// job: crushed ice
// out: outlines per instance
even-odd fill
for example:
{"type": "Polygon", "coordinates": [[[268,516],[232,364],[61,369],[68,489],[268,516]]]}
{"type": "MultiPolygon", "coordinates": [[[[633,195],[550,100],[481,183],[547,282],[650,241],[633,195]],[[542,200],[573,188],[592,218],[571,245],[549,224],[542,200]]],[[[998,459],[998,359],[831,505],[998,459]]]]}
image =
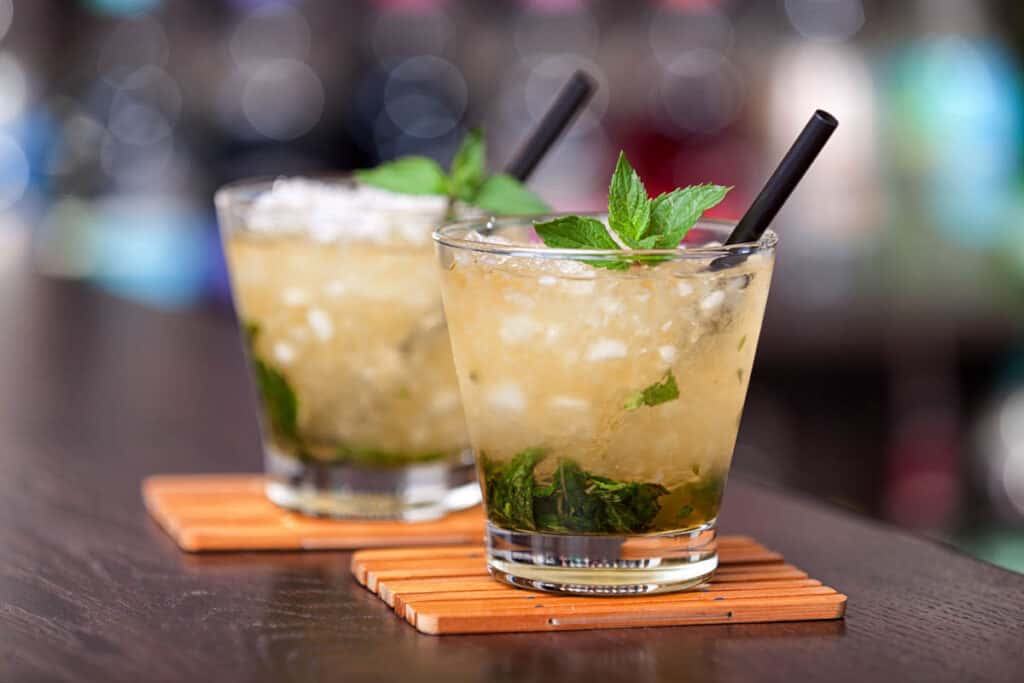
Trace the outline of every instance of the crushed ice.
{"type": "Polygon", "coordinates": [[[350,241],[392,242],[396,239],[419,244],[429,243],[432,231],[443,219],[447,210],[447,198],[439,195],[406,195],[361,185],[348,185],[305,178],[281,178],[274,181],[270,190],[257,197],[249,207],[247,224],[250,230],[266,233],[281,233],[292,232],[307,233],[315,239],[323,242],[350,241]]]}

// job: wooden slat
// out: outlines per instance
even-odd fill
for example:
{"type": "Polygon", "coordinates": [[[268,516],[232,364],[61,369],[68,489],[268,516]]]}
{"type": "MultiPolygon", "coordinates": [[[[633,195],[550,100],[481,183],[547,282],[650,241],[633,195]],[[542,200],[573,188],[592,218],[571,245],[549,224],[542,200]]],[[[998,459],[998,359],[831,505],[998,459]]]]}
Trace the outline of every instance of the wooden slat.
{"type": "Polygon", "coordinates": [[[524,609],[513,615],[504,615],[496,619],[487,614],[441,614],[421,610],[416,613],[414,626],[421,632],[434,635],[454,634],[578,630],[601,628],[643,627],[681,625],[815,620],[840,618],[844,613],[846,597],[838,593],[824,596],[765,598],[716,602],[670,603],[646,606],[641,613],[613,606],[589,608],[553,609],[524,609]]]}
{"type": "MultiPolygon", "coordinates": [[[[455,601],[507,597],[512,594],[528,595],[530,599],[540,599],[547,596],[537,592],[528,592],[509,586],[501,585],[490,579],[490,585],[486,587],[471,586],[460,589],[451,587],[447,590],[434,588],[427,589],[414,585],[405,587],[390,585],[381,585],[378,594],[383,600],[399,614],[404,614],[404,605],[426,597],[455,601]]],[[[820,587],[822,582],[812,579],[796,579],[798,580],[750,582],[743,584],[709,584],[686,594],[708,594],[712,592],[728,592],[741,593],[745,591],[767,589],[785,590],[820,587]]],[[[618,601],[624,598],[609,598],[618,601]]],[[[588,600],[601,598],[584,598],[588,600]]]]}
{"type": "Polygon", "coordinates": [[[455,513],[441,520],[421,523],[318,519],[288,512],[271,503],[264,494],[265,478],[258,475],[163,475],[147,478],[142,485],[143,499],[150,514],[181,548],[189,552],[385,548],[404,546],[446,545],[480,543],[484,534],[484,517],[480,508],[455,513]]]}
{"type": "Polygon", "coordinates": [[[395,549],[356,552],[352,560],[352,574],[403,618],[423,633],[436,634],[548,631],[699,624],[834,619],[843,616],[847,598],[793,566],[782,562],[782,556],[747,538],[723,536],[719,540],[721,565],[710,582],[691,591],[658,595],[604,596],[561,595],[523,590],[494,580],[487,574],[483,547],[465,545],[415,549],[395,549]]]}

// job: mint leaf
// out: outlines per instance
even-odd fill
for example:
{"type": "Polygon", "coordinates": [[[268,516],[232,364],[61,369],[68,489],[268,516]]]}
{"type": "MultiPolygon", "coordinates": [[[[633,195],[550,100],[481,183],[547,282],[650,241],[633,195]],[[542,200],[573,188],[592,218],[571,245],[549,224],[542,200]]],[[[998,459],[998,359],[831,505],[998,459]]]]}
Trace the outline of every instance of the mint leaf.
{"type": "MultiPolygon", "coordinates": [[[[545,222],[535,223],[534,228],[546,245],[553,248],[584,249],[618,249],[619,247],[608,233],[603,223],[594,218],[577,216],[564,216],[545,222]]],[[[617,261],[585,260],[592,266],[618,270],[628,269],[628,262],[617,261]]]]}
{"type": "Polygon", "coordinates": [[[610,184],[609,191],[608,222],[610,226],[620,237],[625,244],[635,247],[646,231],[651,219],[651,207],[646,190],[639,176],[629,163],[624,154],[621,152],[610,184]]]}
{"type": "Polygon", "coordinates": [[[529,448],[518,453],[507,463],[503,464],[492,461],[483,453],[479,454],[484,476],[484,491],[486,498],[488,515],[499,525],[510,528],[530,530],[534,529],[533,494],[534,481],[533,472],[536,466],[546,453],[541,448],[529,448]]]}
{"type": "Polygon", "coordinates": [[[301,447],[302,443],[299,435],[297,422],[298,416],[298,400],[294,391],[285,376],[256,355],[255,344],[261,332],[260,325],[253,321],[245,321],[243,327],[246,345],[249,353],[257,387],[261,397],[263,406],[273,433],[282,438],[295,443],[301,447]]]}
{"type": "Polygon", "coordinates": [[[439,164],[430,158],[419,156],[406,156],[374,168],[355,171],[354,176],[363,183],[394,192],[415,195],[446,195],[449,189],[449,181],[444,171],[439,164]]]}
{"type": "Polygon", "coordinates": [[[270,423],[274,433],[288,440],[298,442],[299,438],[297,425],[298,403],[296,395],[284,375],[263,361],[254,357],[253,365],[257,382],[270,423]]]}
{"type": "Polygon", "coordinates": [[[619,247],[609,235],[603,223],[594,218],[577,216],[562,216],[549,221],[535,223],[534,227],[537,233],[547,246],[558,248],[587,249],[618,249],[619,247]]]}
{"type": "Polygon", "coordinates": [[[675,249],[689,230],[700,218],[704,212],[720,203],[732,187],[704,184],[689,187],[662,194],[651,201],[651,211],[648,235],[656,236],[655,249],[675,249]]]}
{"type": "Polygon", "coordinates": [[[488,178],[483,182],[475,196],[470,203],[479,208],[501,215],[522,215],[543,213],[551,210],[546,203],[517,180],[506,174],[496,174],[488,178]]]}
{"type": "Polygon", "coordinates": [[[450,191],[456,197],[464,201],[475,203],[474,198],[485,179],[486,149],[482,130],[478,127],[469,131],[464,137],[451,163],[450,176],[450,191]]]}
{"type": "Polygon", "coordinates": [[[662,380],[647,387],[630,397],[624,404],[625,410],[633,411],[645,405],[652,407],[679,398],[679,390],[673,374],[670,369],[662,380]]]}

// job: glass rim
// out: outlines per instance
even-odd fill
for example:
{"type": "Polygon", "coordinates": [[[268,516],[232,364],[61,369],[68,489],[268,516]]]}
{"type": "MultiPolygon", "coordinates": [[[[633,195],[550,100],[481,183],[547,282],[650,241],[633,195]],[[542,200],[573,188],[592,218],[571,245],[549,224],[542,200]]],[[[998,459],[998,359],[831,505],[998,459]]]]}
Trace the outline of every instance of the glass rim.
{"type": "MultiPolygon", "coordinates": [[[[719,257],[731,254],[749,254],[774,250],[778,242],[778,235],[769,228],[758,241],[733,244],[683,245],[674,249],[590,249],[552,248],[539,244],[535,246],[531,244],[486,242],[454,236],[458,233],[467,233],[479,227],[494,228],[503,225],[532,225],[538,220],[573,215],[602,219],[607,216],[607,212],[583,212],[579,213],[551,213],[517,216],[479,217],[449,223],[432,232],[432,237],[436,244],[450,248],[504,256],[536,257],[558,259],[591,260],[614,260],[631,259],[637,256],[658,257],[662,260],[702,259],[719,257]]],[[[738,221],[724,219],[702,218],[692,227],[699,228],[704,227],[731,232],[738,221]]]]}

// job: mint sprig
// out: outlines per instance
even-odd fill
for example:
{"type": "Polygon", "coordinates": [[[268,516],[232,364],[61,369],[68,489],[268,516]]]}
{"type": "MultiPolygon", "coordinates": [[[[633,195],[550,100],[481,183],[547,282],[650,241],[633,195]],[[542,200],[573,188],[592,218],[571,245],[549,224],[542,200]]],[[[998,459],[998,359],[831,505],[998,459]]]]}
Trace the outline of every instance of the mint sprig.
{"type": "Polygon", "coordinates": [[[394,192],[415,195],[443,195],[498,215],[523,215],[550,211],[550,207],[520,182],[507,174],[488,175],[486,171],[486,145],[481,128],[475,128],[466,134],[453,158],[448,173],[434,160],[421,156],[406,156],[370,169],[358,170],[353,174],[362,183],[394,192]]]}
{"type": "MultiPolygon", "coordinates": [[[[595,219],[578,216],[568,216],[534,224],[535,230],[547,246],[555,248],[614,249],[620,248],[607,230],[613,231],[620,243],[630,249],[675,249],[704,212],[720,203],[732,188],[718,185],[705,184],[681,188],[650,199],[644,184],[621,151],[610,183],[608,207],[608,228],[595,219]],[[615,246],[607,246],[610,241],[615,246]]],[[[613,269],[629,268],[629,260],[586,261],[595,266],[613,269]]],[[[658,260],[644,257],[643,262],[658,260]]]]}

